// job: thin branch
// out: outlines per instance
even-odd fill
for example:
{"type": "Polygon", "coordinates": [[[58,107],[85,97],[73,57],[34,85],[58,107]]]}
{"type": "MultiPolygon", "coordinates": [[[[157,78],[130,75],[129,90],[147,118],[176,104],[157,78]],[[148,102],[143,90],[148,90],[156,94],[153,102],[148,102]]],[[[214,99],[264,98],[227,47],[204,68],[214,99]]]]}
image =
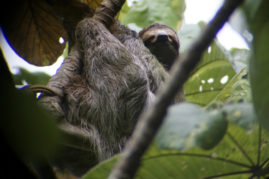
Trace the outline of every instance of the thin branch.
{"type": "Polygon", "coordinates": [[[247,165],[246,164],[231,160],[219,157],[214,157],[210,155],[199,154],[187,153],[174,153],[172,154],[163,154],[156,156],[151,157],[143,158],[143,162],[144,160],[148,160],[158,158],[172,156],[181,156],[196,157],[205,158],[219,161],[233,164],[239,166],[247,168],[251,168],[251,166],[247,165]]]}
{"type": "Polygon", "coordinates": [[[255,166],[255,164],[251,158],[249,157],[247,153],[243,148],[232,135],[228,132],[227,133],[228,136],[236,146],[246,158],[251,164],[251,165],[255,166]]]}
{"type": "Polygon", "coordinates": [[[141,157],[147,149],[162,123],[167,111],[167,107],[169,106],[179,90],[187,80],[189,76],[195,67],[199,62],[203,53],[208,47],[211,43],[215,37],[217,33],[223,26],[233,12],[244,0],[226,0],[223,5],[217,13],[213,20],[209,23],[203,32],[199,37],[192,45],[189,49],[186,54],[183,58],[180,65],[177,59],[177,63],[173,66],[171,74],[171,79],[166,83],[166,87],[161,90],[158,97],[155,101],[141,116],[138,122],[134,132],[127,144],[125,149],[122,155],[122,160],[120,160],[112,171],[109,177],[111,179],[118,179],[133,178],[140,164],[141,157]]]}
{"type": "Polygon", "coordinates": [[[94,18],[98,20],[103,23],[106,27],[108,27],[114,22],[114,18],[120,10],[125,2],[125,0],[104,0],[100,5],[96,11],[93,17],[94,18]]]}

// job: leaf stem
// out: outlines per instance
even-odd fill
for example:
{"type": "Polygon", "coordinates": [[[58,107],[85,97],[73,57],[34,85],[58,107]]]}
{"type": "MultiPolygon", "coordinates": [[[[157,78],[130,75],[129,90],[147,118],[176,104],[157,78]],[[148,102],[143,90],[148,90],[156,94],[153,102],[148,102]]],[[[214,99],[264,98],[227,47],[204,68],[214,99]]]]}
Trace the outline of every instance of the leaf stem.
{"type": "Polygon", "coordinates": [[[218,175],[208,176],[210,177],[206,177],[203,179],[208,179],[217,178],[221,177],[234,175],[245,174],[252,173],[252,171],[250,170],[246,170],[248,171],[241,171],[226,173],[218,175]]]}
{"type": "Polygon", "coordinates": [[[265,160],[261,165],[261,167],[263,167],[268,163],[269,159],[269,158],[265,160]]]}
{"type": "Polygon", "coordinates": [[[258,153],[257,158],[257,166],[261,165],[260,164],[261,149],[261,144],[262,138],[261,140],[262,137],[261,132],[262,134],[262,129],[260,124],[259,123],[259,127],[258,131],[259,129],[258,134],[258,150],[257,155],[258,153]]]}
{"type": "Polygon", "coordinates": [[[163,157],[175,156],[176,155],[182,156],[197,157],[210,159],[229,163],[239,166],[241,166],[247,168],[251,168],[251,166],[247,165],[246,164],[231,160],[219,157],[214,157],[210,155],[201,154],[187,153],[182,153],[178,152],[180,153],[166,154],[161,154],[161,155],[143,158],[143,160],[147,160],[163,157]]]}
{"type": "Polygon", "coordinates": [[[236,146],[246,158],[251,164],[251,165],[255,166],[255,164],[251,158],[249,157],[247,153],[237,141],[228,131],[227,134],[228,136],[236,146]]]}
{"type": "MultiPolygon", "coordinates": [[[[206,93],[209,92],[207,93],[214,91],[220,91],[224,88],[219,88],[221,89],[216,89],[212,90],[208,89],[210,90],[204,90],[201,92],[206,93]]],[[[193,95],[201,94],[200,90],[199,92],[194,92],[186,94],[185,97],[193,95]]]]}

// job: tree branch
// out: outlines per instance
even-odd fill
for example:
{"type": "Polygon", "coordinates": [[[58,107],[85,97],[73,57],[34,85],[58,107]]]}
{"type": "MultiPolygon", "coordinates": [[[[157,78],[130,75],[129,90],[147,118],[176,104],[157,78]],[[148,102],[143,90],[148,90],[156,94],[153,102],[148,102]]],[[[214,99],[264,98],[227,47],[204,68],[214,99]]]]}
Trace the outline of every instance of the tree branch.
{"type": "Polygon", "coordinates": [[[114,22],[114,18],[120,10],[125,2],[125,0],[104,0],[100,5],[96,11],[93,18],[97,19],[98,20],[103,23],[106,27],[108,27],[114,22]]]}
{"type": "Polygon", "coordinates": [[[122,158],[117,164],[111,173],[108,179],[120,179],[133,178],[140,164],[141,157],[144,153],[150,144],[162,123],[167,111],[167,107],[169,106],[176,94],[179,89],[183,87],[184,82],[186,82],[190,74],[194,68],[200,60],[203,53],[208,47],[211,43],[215,37],[217,33],[222,27],[236,8],[244,1],[242,0],[226,0],[222,7],[219,10],[214,18],[207,26],[203,32],[199,37],[192,45],[189,49],[186,54],[183,58],[181,64],[178,63],[173,66],[171,75],[171,79],[166,83],[165,88],[161,89],[159,96],[151,107],[142,114],[138,122],[134,132],[127,144],[125,150],[123,151],[122,158]]]}

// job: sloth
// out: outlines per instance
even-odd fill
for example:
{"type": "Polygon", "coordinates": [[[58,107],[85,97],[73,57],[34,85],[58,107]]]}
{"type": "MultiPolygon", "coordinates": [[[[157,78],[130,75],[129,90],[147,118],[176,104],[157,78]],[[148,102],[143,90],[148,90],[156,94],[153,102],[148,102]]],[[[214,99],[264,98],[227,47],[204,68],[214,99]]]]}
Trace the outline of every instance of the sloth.
{"type": "MultiPolygon", "coordinates": [[[[57,72],[50,80],[47,87],[57,94],[53,96],[44,95],[39,99],[40,104],[50,111],[57,120],[59,127],[63,133],[69,137],[59,153],[50,161],[55,167],[61,171],[68,171],[77,176],[81,176],[97,163],[109,158],[123,149],[126,142],[131,134],[140,115],[148,106],[152,104],[159,89],[163,87],[169,76],[168,70],[175,58],[168,61],[169,55],[165,57],[154,50],[151,53],[152,45],[147,47],[143,44],[158,44],[160,33],[155,34],[153,40],[148,33],[153,31],[149,28],[139,35],[135,32],[122,25],[118,21],[114,20],[109,26],[97,15],[91,18],[88,17],[79,22],[76,28],[76,41],[70,52],[57,72]]],[[[168,34],[167,39],[168,43],[161,37],[163,44],[171,44],[180,46],[177,40],[175,44],[172,40],[177,39],[172,30],[166,27],[164,31],[168,34]]],[[[182,101],[184,96],[180,93],[178,101],[182,101]]],[[[168,50],[164,52],[169,54],[168,50]]]]}
{"type": "Polygon", "coordinates": [[[179,40],[177,34],[173,29],[168,26],[161,24],[159,24],[155,23],[143,29],[139,34],[140,38],[143,40],[144,44],[150,51],[153,55],[155,55],[159,62],[169,71],[175,60],[177,60],[179,56],[179,51],[180,45],[179,40]]]}
{"type": "Polygon", "coordinates": [[[137,33],[116,22],[111,26],[110,31],[100,22],[94,18],[86,18],[77,25],[76,32],[76,43],[56,74],[49,80],[48,87],[57,93],[57,96],[44,96],[40,99],[40,103],[53,113],[58,120],[60,129],[69,135],[73,134],[81,139],[81,143],[77,146],[78,140],[74,143],[68,143],[51,162],[53,166],[60,170],[67,170],[77,176],[81,176],[99,162],[109,158],[123,149],[124,145],[132,132],[141,112],[147,108],[152,103],[159,88],[163,86],[169,75],[163,67],[144,45],[137,33]]]}

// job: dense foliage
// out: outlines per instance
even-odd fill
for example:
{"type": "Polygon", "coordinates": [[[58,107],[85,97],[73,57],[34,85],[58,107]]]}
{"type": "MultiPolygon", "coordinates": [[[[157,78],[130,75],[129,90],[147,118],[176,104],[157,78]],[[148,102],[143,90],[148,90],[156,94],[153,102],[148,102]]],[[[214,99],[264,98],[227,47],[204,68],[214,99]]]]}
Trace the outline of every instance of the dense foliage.
{"type": "MultiPolygon", "coordinates": [[[[265,0],[254,1],[248,0],[238,11],[245,15],[237,19],[247,25],[241,28],[233,27],[242,30],[238,31],[251,33],[252,39],[246,38],[250,49],[233,49],[229,51],[223,48],[216,39],[204,54],[201,62],[192,73],[184,87],[187,102],[170,106],[165,121],[148,152],[143,157],[142,164],[135,178],[214,178],[225,176],[232,178],[269,177],[269,138],[268,134],[269,126],[268,113],[269,99],[269,78],[267,78],[269,52],[268,47],[269,37],[268,33],[269,23],[269,2],[265,0]]],[[[204,23],[190,25],[182,23],[185,6],[184,0],[141,0],[130,6],[125,5],[119,17],[120,21],[126,25],[140,29],[154,22],[164,23],[177,30],[181,44],[181,53],[183,57],[185,52],[204,27],[204,23]]],[[[106,178],[120,156],[116,156],[100,164],[86,174],[83,178],[106,178]]],[[[25,79],[30,84],[39,82],[32,82],[28,80],[29,72],[22,70],[20,74],[15,76],[16,81],[25,79]]],[[[91,6],[96,6],[100,1],[84,1],[91,6]]],[[[44,84],[46,77],[39,74],[40,84],[44,84]]],[[[47,64],[46,58],[43,62],[35,62],[39,64],[47,64]]],[[[245,38],[244,32],[241,37],[245,38]]],[[[16,105],[24,105],[20,103],[16,105]]],[[[23,135],[20,137],[28,137],[23,135]]]]}
{"type": "MultiPolygon", "coordinates": [[[[267,105],[269,100],[266,96],[266,89],[269,85],[266,75],[268,66],[266,61],[268,57],[267,47],[268,39],[267,31],[268,11],[264,10],[268,7],[269,3],[265,1],[247,1],[239,11],[246,15],[237,20],[248,24],[244,30],[251,34],[255,40],[248,42],[251,49],[233,49],[229,51],[223,48],[216,39],[204,54],[202,61],[196,68],[187,82],[184,88],[187,102],[182,104],[178,104],[171,106],[165,122],[159,132],[150,150],[144,155],[141,166],[136,178],[217,178],[223,176],[228,176],[225,178],[246,178],[263,176],[264,177],[268,176],[268,161],[269,157],[268,134],[268,114],[267,105]],[[260,119],[262,125],[256,120],[260,119]]],[[[179,36],[181,43],[181,53],[183,56],[190,43],[197,37],[204,25],[200,23],[196,25],[183,24],[179,30],[179,36]]],[[[142,0],[125,14],[131,16],[123,20],[124,23],[135,23],[139,26],[144,24],[140,22],[139,9],[142,13],[162,14],[160,9],[150,10],[147,7],[146,2],[142,0]],[[137,22],[133,20],[138,15],[137,22]],[[129,22],[125,21],[128,18],[129,22]]],[[[103,163],[87,174],[84,178],[106,178],[112,167],[118,156],[103,163]]],[[[149,19],[156,17],[155,21],[162,21],[158,17],[149,15],[149,19]]],[[[178,6],[178,11],[182,12],[182,6],[178,6]]],[[[166,23],[171,25],[171,17],[166,23]]],[[[178,20],[175,24],[182,20],[178,20]]]]}

